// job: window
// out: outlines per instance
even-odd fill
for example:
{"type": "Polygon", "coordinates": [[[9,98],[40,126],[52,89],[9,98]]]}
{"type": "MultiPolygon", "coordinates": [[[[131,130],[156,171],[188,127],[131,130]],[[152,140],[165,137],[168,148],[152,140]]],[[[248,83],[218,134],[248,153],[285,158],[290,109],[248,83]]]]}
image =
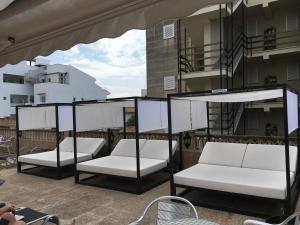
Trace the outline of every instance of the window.
{"type": "Polygon", "coordinates": [[[28,96],[26,95],[10,95],[10,102],[11,106],[22,105],[28,103],[28,96]]]}
{"type": "Polygon", "coordinates": [[[249,67],[248,71],[247,72],[247,83],[250,84],[255,84],[259,83],[258,70],[256,67],[249,67]]]}
{"type": "Polygon", "coordinates": [[[174,38],[175,34],[175,28],[174,24],[167,24],[169,25],[164,25],[163,28],[163,39],[167,39],[174,38]]]}
{"type": "Polygon", "coordinates": [[[297,12],[289,12],[287,16],[286,17],[286,31],[293,31],[298,29],[298,16],[297,12]]]}
{"type": "Polygon", "coordinates": [[[48,78],[48,82],[51,82],[51,78],[48,78]]]}
{"type": "Polygon", "coordinates": [[[175,88],[175,76],[165,76],[164,79],[164,90],[174,90],[175,88]]]}
{"type": "Polygon", "coordinates": [[[34,102],[34,96],[32,94],[30,97],[30,103],[33,104],[34,102]]]}
{"type": "Polygon", "coordinates": [[[299,63],[297,62],[288,62],[287,65],[287,79],[288,81],[299,80],[299,63]]]}
{"type": "Polygon", "coordinates": [[[24,84],[24,76],[19,75],[7,74],[4,73],[3,76],[3,82],[6,83],[24,84]]]}
{"type": "Polygon", "coordinates": [[[46,103],[46,96],[44,95],[40,95],[40,103],[46,103]]]}

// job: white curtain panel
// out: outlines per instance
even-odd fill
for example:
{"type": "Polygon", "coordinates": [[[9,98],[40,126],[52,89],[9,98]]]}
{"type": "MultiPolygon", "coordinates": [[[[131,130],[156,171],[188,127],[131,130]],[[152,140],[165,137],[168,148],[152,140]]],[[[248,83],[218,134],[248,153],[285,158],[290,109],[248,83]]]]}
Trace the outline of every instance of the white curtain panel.
{"type": "Polygon", "coordinates": [[[87,131],[98,130],[108,128],[112,128],[123,127],[123,107],[115,106],[113,104],[105,103],[96,103],[98,104],[94,104],[80,105],[76,106],[76,129],[78,132],[83,131],[87,131]]]}
{"type": "Polygon", "coordinates": [[[166,102],[159,101],[145,100],[138,100],[138,116],[139,132],[147,132],[156,130],[165,129],[167,128],[167,124],[165,120],[167,115],[166,109],[165,109],[166,102]]]}
{"type": "Polygon", "coordinates": [[[200,100],[200,101],[209,102],[229,102],[227,103],[236,102],[248,102],[266,100],[279,98],[283,97],[283,90],[281,89],[275,89],[273,90],[253,91],[239,93],[221,94],[212,95],[206,96],[184,97],[180,98],[181,99],[200,100]]]}
{"type": "Polygon", "coordinates": [[[287,91],[287,100],[288,124],[288,130],[289,134],[296,130],[298,127],[298,109],[299,111],[298,102],[298,95],[290,91],[287,91]]]}
{"type": "Polygon", "coordinates": [[[162,128],[165,129],[165,132],[168,132],[168,114],[167,101],[161,101],[161,118],[162,128]]]}
{"type": "Polygon", "coordinates": [[[56,126],[56,120],[55,107],[42,107],[45,111],[45,128],[51,129],[49,128],[55,128],[56,126]]]}
{"type": "Polygon", "coordinates": [[[55,107],[53,106],[49,106],[45,107],[29,107],[19,108],[18,116],[19,126],[19,130],[27,130],[40,129],[51,128],[55,127],[55,107]]]}
{"type": "Polygon", "coordinates": [[[192,129],[191,112],[191,104],[190,100],[178,99],[171,99],[171,113],[172,129],[172,133],[177,133],[185,131],[190,130],[192,129]]]}
{"type": "Polygon", "coordinates": [[[72,106],[58,106],[59,122],[59,131],[68,131],[73,130],[73,115],[72,106]]]}
{"type": "Polygon", "coordinates": [[[206,102],[198,101],[191,101],[191,116],[192,126],[192,130],[204,128],[207,128],[208,121],[207,118],[207,107],[206,102]]]}

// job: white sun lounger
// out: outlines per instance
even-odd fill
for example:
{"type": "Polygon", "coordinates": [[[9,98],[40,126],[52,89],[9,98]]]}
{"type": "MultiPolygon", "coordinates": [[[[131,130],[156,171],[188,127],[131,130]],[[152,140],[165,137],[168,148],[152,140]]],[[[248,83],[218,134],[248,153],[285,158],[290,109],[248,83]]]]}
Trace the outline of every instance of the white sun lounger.
{"type": "MultiPolygon", "coordinates": [[[[122,139],[116,146],[112,152],[110,156],[100,158],[83,162],[77,164],[77,170],[83,172],[87,172],[110,175],[133,178],[137,178],[136,157],[135,139],[122,139]]],[[[166,140],[150,140],[140,139],[140,173],[141,177],[157,172],[167,167],[169,156],[169,142],[166,140]]],[[[173,154],[177,147],[177,142],[173,140],[173,154]]]]}
{"type": "MultiPolygon", "coordinates": [[[[286,198],[286,188],[285,155],[285,147],[280,145],[245,144],[223,143],[216,143],[208,142],[205,146],[197,164],[174,175],[174,181],[177,186],[190,187],[220,191],[248,195],[282,200],[286,198]]],[[[297,159],[297,148],[290,145],[290,172],[291,186],[295,178],[297,159]]]]}
{"type": "MultiPolygon", "coordinates": [[[[104,138],[89,138],[77,137],[77,160],[80,162],[92,159],[97,155],[106,142],[104,138]]],[[[51,167],[57,167],[57,152],[55,148],[54,150],[46,152],[33,154],[23,155],[18,157],[18,161],[22,163],[36,165],[51,167]]],[[[73,137],[66,137],[60,144],[60,166],[65,166],[74,164],[74,158],[73,137]]]]}

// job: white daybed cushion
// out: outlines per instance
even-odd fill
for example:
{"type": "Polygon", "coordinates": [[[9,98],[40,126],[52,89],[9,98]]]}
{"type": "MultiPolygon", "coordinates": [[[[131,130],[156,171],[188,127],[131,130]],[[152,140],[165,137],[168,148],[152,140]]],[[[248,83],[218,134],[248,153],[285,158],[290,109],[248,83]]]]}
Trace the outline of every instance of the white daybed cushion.
{"type": "MultiPolygon", "coordinates": [[[[213,190],[223,191],[232,193],[236,193],[269,198],[281,199],[285,199],[286,195],[286,176],[285,172],[277,171],[271,171],[255,169],[210,165],[198,164],[194,166],[175,174],[174,179],[175,183],[178,184],[195,187],[213,190]]],[[[294,177],[294,173],[291,173],[291,184],[293,183],[294,177]]]]}
{"type": "MultiPolygon", "coordinates": [[[[136,157],[112,156],[104,157],[79,163],[77,165],[77,170],[82,171],[96,173],[113,175],[133,178],[137,178],[136,167],[136,157]]],[[[140,158],[140,175],[143,176],[147,175],[153,172],[158,171],[166,167],[168,163],[164,160],[150,159],[140,158]]]]}
{"type": "MultiPolygon", "coordinates": [[[[20,156],[18,157],[18,161],[20,162],[38,165],[53,167],[57,167],[57,154],[56,150],[52,150],[54,151],[45,152],[41,153],[31,154],[20,156]]],[[[64,166],[73,164],[74,162],[74,153],[72,152],[60,152],[60,166],[64,166]]],[[[77,153],[77,158],[78,162],[82,162],[83,161],[92,159],[92,155],[88,154],[81,153],[77,153]]]]}
{"type": "Polygon", "coordinates": [[[242,165],[244,155],[246,150],[247,144],[232,143],[212,142],[207,142],[205,145],[203,150],[199,159],[199,163],[204,164],[220,165],[224,166],[241,167],[242,165]]]}
{"type": "MultiPolygon", "coordinates": [[[[169,141],[167,140],[147,140],[143,147],[141,151],[140,157],[145,158],[155,159],[166,160],[168,161],[169,159],[169,141]]],[[[172,141],[172,150],[173,154],[174,154],[177,147],[177,141],[172,141]]]]}
{"type": "MultiPolygon", "coordinates": [[[[243,162],[242,167],[248,168],[252,168],[265,170],[282,171],[286,171],[285,166],[285,145],[277,145],[255,144],[249,144],[247,147],[245,156],[243,162]]],[[[295,173],[297,162],[297,147],[291,145],[289,149],[290,161],[290,171],[295,173]]]]}
{"type": "MultiPolygon", "coordinates": [[[[136,139],[121,139],[117,144],[113,150],[111,154],[111,156],[121,156],[132,157],[136,157],[136,139]]],[[[141,151],[146,141],[146,139],[139,139],[139,150],[141,151]]]]}
{"type": "MultiPolygon", "coordinates": [[[[79,153],[90,154],[94,156],[96,156],[100,150],[105,144],[106,143],[105,139],[101,138],[94,138],[82,137],[78,137],[76,138],[77,142],[77,152],[79,153]]],[[[63,152],[73,152],[74,150],[73,146],[74,142],[74,141],[73,137],[66,137],[60,144],[60,151],[63,152]]]]}

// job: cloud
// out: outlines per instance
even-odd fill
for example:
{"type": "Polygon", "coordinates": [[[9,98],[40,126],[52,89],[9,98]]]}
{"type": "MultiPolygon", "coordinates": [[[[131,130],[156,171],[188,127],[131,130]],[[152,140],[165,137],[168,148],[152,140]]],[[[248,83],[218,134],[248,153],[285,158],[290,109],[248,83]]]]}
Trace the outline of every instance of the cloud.
{"type": "Polygon", "coordinates": [[[72,65],[90,75],[96,78],[98,84],[112,93],[109,97],[116,97],[136,95],[140,95],[141,89],[145,87],[146,79],[146,44],[145,31],[135,30],[131,30],[117,38],[111,39],[100,39],[100,40],[90,44],[79,44],[66,51],[58,51],[48,57],[53,63],[67,64],[72,65]]]}

